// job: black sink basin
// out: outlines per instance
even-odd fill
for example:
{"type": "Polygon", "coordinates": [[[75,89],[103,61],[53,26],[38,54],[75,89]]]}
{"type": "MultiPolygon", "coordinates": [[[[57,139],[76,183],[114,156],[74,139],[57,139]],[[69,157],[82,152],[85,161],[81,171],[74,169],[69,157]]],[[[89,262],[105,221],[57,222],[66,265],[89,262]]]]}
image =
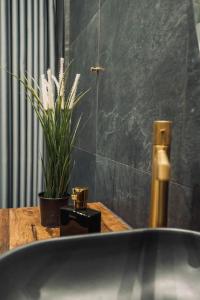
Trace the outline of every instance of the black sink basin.
{"type": "Polygon", "coordinates": [[[56,239],[35,243],[8,253],[0,258],[0,300],[27,300],[31,299],[54,300],[89,300],[116,300],[151,300],[155,299],[164,300],[170,300],[174,299],[181,300],[200,299],[200,234],[184,230],[164,229],[150,230],[146,229],[122,233],[100,234],[56,239]]]}

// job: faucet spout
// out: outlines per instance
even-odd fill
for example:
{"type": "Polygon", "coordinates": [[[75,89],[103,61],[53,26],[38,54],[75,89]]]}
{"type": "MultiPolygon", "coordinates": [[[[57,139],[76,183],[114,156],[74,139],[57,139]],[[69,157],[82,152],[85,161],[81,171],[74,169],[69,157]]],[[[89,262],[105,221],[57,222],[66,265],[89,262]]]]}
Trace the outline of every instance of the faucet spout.
{"type": "Polygon", "coordinates": [[[169,159],[167,153],[167,151],[163,149],[161,149],[157,151],[157,179],[161,181],[169,181],[170,177],[170,164],[169,159]]]}
{"type": "Polygon", "coordinates": [[[149,227],[166,227],[167,225],[168,198],[168,185],[170,178],[171,165],[170,164],[170,153],[171,131],[171,121],[155,121],[154,124],[153,149],[152,162],[152,174],[151,195],[151,199],[150,218],[149,227]]]}

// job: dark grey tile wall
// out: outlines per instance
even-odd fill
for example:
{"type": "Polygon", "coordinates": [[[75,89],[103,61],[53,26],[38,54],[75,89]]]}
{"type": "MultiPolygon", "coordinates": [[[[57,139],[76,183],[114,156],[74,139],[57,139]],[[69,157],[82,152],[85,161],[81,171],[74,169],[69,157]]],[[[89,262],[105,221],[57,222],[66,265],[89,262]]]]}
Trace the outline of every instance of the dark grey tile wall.
{"type": "Polygon", "coordinates": [[[70,42],[73,43],[73,42],[86,27],[98,10],[99,6],[99,0],[82,0],[84,1],[76,0],[72,0],[70,3],[70,17],[71,15],[70,22],[70,33],[71,31],[70,38],[70,42]]]}
{"type": "Polygon", "coordinates": [[[81,73],[79,88],[79,91],[84,91],[88,90],[88,92],[80,102],[74,114],[74,120],[76,121],[81,115],[81,121],[78,133],[78,137],[75,150],[73,154],[73,157],[76,162],[71,182],[71,186],[80,185],[88,186],[90,191],[89,196],[91,202],[96,198],[95,193],[95,181],[96,159],[96,125],[97,121],[96,117],[97,113],[97,84],[98,84],[96,76],[90,72],[90,67],[96,65],[97,61],[98,45],[98,18],[99,0],[82,0],[84,1],[75,0],[70,2],[70,61],[74,60],[70,69],[70,82],[72,83],[76,73],[81,73]]]}
{"type": "Polygon", "coordinates": [[[69,46],[70,42],[69,38],[70,28],[70,0],[64,0],[64,19],[65,17],[64,24],[64,39],[65,43],[64,48],[64,53],[65,61],[69,62],[69,46]]]}
{"type": "Polygon", "coordinates": [[[200,19],[200,0],[193,0],[194,9],[195,23],[199,23],[200,19]]]}
{"type": "Polygon", "coordinates": [[[140,227],[147,226],[148,224],[149,201],[150,187],[150,175],[146,173],[143,173],[129,166],[109,159],[101,156],[97,155],[96,160],[96,196],[98,200],[103,202],[114,211],[135,228],[140,227]]]}
{"type": "Polygon", "coordinates": [[[71,187],[74,187],[74,185],[79,186],[88,186],[89,188],[90,193],[89,194],[89,199],[91,203],[95,198],[95,171],[96,159],[95,155],[87,152],[86,151],[75,148],[73,155],[74,164],[71,181],[71,187]]]}
{"type": "Polygon", "coordinates": [[[91,87],[90,93],[79,107],[77,114],[83,113],[83,121],[78,142],[79,153],[76,157],[79,162],[84,164],[82,152],[86,151],[94,169],[91,173],[86,176],[88,184],[91,188],[95,199],[103,202],[136,228],[147,226],[148,220],[150,197],[152,134],[152,122],[157,119],[167,119],[173,121],[173,139],[171,152],[172,170],[172,181],[170,185],[169,202],[169,226],[185,228],[200,229],[200,152],[200,58],[195,30],[194,11],[192,0],[161,1],[157,0],[106,0],[102,1],[78,0],[72,0],[70,21],[71,56],[75,61],[73,72],[80,71],[84,78],[82,84],[83,89],[91,87]],[[95,76],[88,71],[91,65],[99,63],[107,70],[102,74],[95,76]]]}
{"type": "Polygon", "coordinates": [[[97,52],[97,15],[94,15],[88,24],[80,33],[78,37],[70,46],[70,57],[73,59],[70,77],[71,81],[74,80],[75,73],[81,73],[79,88],[80,91],[84,91],[88,90],[88,92],[83,98],[80,102],[75,113],[75,120],[81,115],[81,121],[77,146],[82,149],[91,153],[96,153],[96,111],[97,103],[96,105],[97,97],[96,93],[97,85],[97,80],[95,75],[90,72],[90,67],[96,64],[97,52]]]}

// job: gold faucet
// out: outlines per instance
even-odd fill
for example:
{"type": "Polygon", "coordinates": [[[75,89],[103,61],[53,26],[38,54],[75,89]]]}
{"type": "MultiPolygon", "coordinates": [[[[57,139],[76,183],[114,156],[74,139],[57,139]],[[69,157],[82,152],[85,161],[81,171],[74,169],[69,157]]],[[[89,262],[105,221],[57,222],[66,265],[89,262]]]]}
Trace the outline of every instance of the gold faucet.
{"type": "Polygon", "coordinates": [[[152,172],[151,195],[151,199],[150,218],[149,227],[167,227],[168,193],[168,185],[170,178],[170,170],[171,168],[169,158],[170,160],[170,153],[171,133],[172,121],[155,121],[153,125],[153,142],[152,165],[152,172]]]}

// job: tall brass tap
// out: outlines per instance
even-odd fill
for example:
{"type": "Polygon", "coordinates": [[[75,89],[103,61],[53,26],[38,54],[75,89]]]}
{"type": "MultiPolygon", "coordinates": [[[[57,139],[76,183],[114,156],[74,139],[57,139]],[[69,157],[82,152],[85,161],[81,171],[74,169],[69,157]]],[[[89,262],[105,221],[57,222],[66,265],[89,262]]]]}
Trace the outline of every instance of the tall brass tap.
{"type": "Polygon", "coordinates": [[[151,194],[151,199],[150,216],[149,227],[155,228],[158,227],[167,227],[168,205],[168,185],[170,178],[171,165],[170,164],[170,151],[171,137],[171,133],[172,121],[163,121],[159,120],[154,122],[153,127],[153,140],[152,163],[152,171],[151,194]]]}

